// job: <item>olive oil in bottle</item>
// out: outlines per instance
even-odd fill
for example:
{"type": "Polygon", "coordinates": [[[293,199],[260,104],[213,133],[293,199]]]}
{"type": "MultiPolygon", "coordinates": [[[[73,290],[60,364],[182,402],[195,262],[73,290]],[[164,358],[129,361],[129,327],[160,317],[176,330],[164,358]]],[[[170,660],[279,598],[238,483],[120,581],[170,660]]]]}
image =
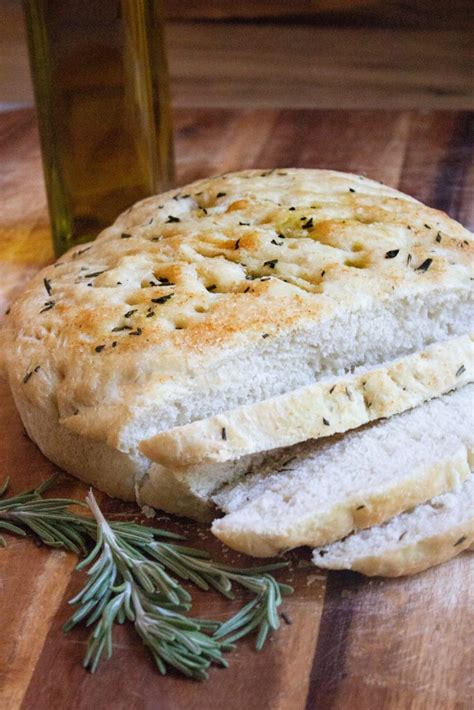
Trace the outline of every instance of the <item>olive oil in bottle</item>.
{"type": "Polygon", "coordinates": [[[159,0],[23,0],[48,202],[55,249],[57,256],[73,245],[91,240],[122,211],[138,200],[169,187],[173,179],[174,163],[166,57],[164,49],[162,16],[159,0]]]}

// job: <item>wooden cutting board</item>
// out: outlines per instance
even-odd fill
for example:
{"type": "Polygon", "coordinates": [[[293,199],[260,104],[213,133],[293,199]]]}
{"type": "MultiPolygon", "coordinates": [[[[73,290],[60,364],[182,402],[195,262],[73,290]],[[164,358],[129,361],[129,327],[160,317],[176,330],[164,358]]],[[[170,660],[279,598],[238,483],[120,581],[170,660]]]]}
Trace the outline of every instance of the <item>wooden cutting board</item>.
{"type": "MultiPolygon", "coordinates": [[[[75,556],[35,546],[31,540],[9,538],[7,550],[0,550],[0,704],[1,708],[81,708],[134,708],[234,710],[249,707],[276,710],[298,710],[302,708],[418,708],[440,709],[473,707],[474,555],[468,553],[412,579],[371,580],[352,573],[322,573],[309,564],[309,550],[292,553],[290,570],[279,576],[295,586],[295,593],[283,604],[289,620],[259,655],[250,640],[243,642],[229,658],[229,670],[212,670],[206,683],[187,681],[174,675],[160,677],[143,648],[126,627],[116,630],[114,659],[104,662],[94,677],[81,668],[87,637],[82,629],[64,637],[60,628],[69,614],[67,603],[84,581],[74,570],[75,556]]],[[[403,112],[182,110],[176,116],[178,179],[182,184],[201,176],[240,168],[285,166],[324,167],[359,172],[399,188],[473,227],[472,117],[464,113],[403,112]]],[[[0,115],[0,306],[2,311],[27,278],[51,258],[38,144],[33,114],[29,110],[0,115]]],[[[1,385],[0,436],[1,475],[12,477],[11,492],[24,490],[49,476],[55,469],[26,437],[5,383],[1,385]]],[[[158,524],[183,530],[191,544],[202,545],[216,557],[246,565],[249,561],[227,551],[201,526],[158,516],[158,524]]],[[[196,593],[195,613],[223,619],[233,607],[213,593],[196,593]]],[[[133,518],[137,508],[101,497],[107,513],[133,518]]],[[[65,476],[59,493],[83,498],[86,487],[65,476]]],[[[233,608],[243,603],[240,595],[233,608]]]]}

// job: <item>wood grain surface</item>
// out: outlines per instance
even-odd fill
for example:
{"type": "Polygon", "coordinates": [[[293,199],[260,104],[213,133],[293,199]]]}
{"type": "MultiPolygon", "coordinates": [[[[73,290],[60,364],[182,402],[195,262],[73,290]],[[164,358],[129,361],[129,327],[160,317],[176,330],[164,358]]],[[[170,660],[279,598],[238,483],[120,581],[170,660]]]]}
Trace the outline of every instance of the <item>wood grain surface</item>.
{"type": "MultiPolygon", "coordinates": [[[[296,0],[290,3],[279,0],[248,2],[193,0],[168,0],[166,34],[172,94],[176,106],[204,107],[335,108],[391,108],[472,109],[474,105],[472,73],[474,15],[471,0],[418,0],[414,3],[391,0],[296,0]]],[[[32,89],[29,74],[21,0],[0,0],[0,111],[3,103],[32,103],[32,89]]]]}
{"type": "Polygon", "coordinates": [[[236,20],[251,22],[276,21],[298,23],[307,23],[311,21],[320,25],[355,26],[373,26],[394,28],[443,29],[466,28],[466,24],[474,22],[471,0],[452,0],[448,3],[444,0],[414,0],[409,3],[404,0],[290,0],[254,0],[250,2],[244,0],[181,0],[164,0],[164,8],[167,20],[221,21],[236,20]]]}
{"type": "Polygon", "coordinates": [[[170,24],[167,29],[170,71],[174,101],[177,106],[204,107],[208,106],[240,108],[245,106],[307,108],[411,108],[415,107],[461,109],[474,107],[472,72],[472,34],[467,27],[463,30],[395,29],[384,27],[325,27],[306,25],[180,22],[170,24]]]}
{"type": "MultiPolygon", "coordinates": [[[[67,603],[84,581],[74,570],[75,556],[36,547],[31,540],[9,538],[9,546],[0,552],[0,705],[1,709],[146,709],[181,710],[261,708],[265,710],[407,708],[437,710],[473,708],[474,699],[472,630],[474,626],[474,555],[467,553],[442,566],[410,579],[370,580],[352,573],[322,573],[309,564],[309,550],[290,554],[291,568],[280,577],[294,585],[296,591],[283,605],[292,623],[286,624],[259,655],[246,640],[230,657],[229,670],[212,670],[208,683],[189,682],[172,674],[163,678],[156,672],[145,650],[126,627],[115,632],[115,655],[92,676],[81,669],[87,634],[81,629],[65,637],[60,630],[69,613],[67,603]]],[[[430,112],[243,110],[182,110],[175,115],[179,183],[217,172],[247,167],[304,166],[356,171],[399,187],[431,205],[443,208],[470,227],[474,224],[472,148],[473,117],[466,113],[430,112]]],[[[29,110],[0,115],[0,305],[2,311],[32,273],[51,258],[38,144],[33,114],[29,110]]],[[[55,470],[25,435],[5,383],[0,384],[0,455],[3,475],[11,475],[13,493],[42,481],[55,470]]],[[[184,531],[191,544],[201,545],[225,561],[249,562],[223,548],[202,526],[158,515],[157,524],[184,531]]],[[[212,593],[196,593],[195,613],[222,619],[243,601],[241,595],[232,606],[212,593]]],[[[136,507],[101,497],[106,513],[135,519],[136,507]]],[[[83,498],[85,486],[64,475],[59,493],[83,498]]]]}

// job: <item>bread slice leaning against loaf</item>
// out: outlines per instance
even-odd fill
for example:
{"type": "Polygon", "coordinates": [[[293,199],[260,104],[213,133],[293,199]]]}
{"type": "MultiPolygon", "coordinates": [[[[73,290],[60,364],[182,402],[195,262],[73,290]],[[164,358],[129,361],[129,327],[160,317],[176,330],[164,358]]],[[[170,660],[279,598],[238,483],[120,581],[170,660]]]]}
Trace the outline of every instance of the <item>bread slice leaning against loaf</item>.
{"type": "Polygon", "coordinates": [[[474,475],[471,474],[464,482],[453,491],[434,498],[424,504],[393,518],[385,524],[357,532],[340,541],[313,550],[313,561],[316,566],[329,569],[349,569],[371,576],[394,576],[411,575],[448,560],[470,547],[474,542],[474,475]]]}
{"type": "Polygon", "coordinates": [[[435,344],[417,353],[371,368],[358,368],[355,373],[337,377],[327,377],[312,385],[295,389],[285,394],[238,408],[161,433],[141,443],[140,450],[152,460],[174,470],[202,463],[216,463],[238,459],[242,456],[346,431],[382,417],[392,416],[474,380],[474,339],[472,335],[465,335],[435,344]]]}
{"type": "Polygon", "coordinates": [[[379,524],[400,513],[454,488],[470,474],[469,458],[474,446],[474,385],[468,385],[462,389],[434,400],[410,411],[335,438],[310,442],[274,453],[261,469],[226,487],[213,498],[227,514],[213,523],[212,530],[218,538],[234,549],[259,557],[271,556],[289,548],[306,545],[316,547],[336,541],[356,530],[379,524]]]}
{"type": "Polygon", "coordinates": [[[110,494],[132,499],[151,462],[138,449],[140,442],[166,430],[295,390],[326,378],[352,373],[359,367],[374,367],[473,330],[472,235],[454,220],[389,187],[360,176],[324,170],[286,169],[244,171],[206,179],[146,200],[129,209],[91,243],[77,246],[34,277],[6,316],[1,355],[15,401],[29,435],[52,461],[110,494]]]}

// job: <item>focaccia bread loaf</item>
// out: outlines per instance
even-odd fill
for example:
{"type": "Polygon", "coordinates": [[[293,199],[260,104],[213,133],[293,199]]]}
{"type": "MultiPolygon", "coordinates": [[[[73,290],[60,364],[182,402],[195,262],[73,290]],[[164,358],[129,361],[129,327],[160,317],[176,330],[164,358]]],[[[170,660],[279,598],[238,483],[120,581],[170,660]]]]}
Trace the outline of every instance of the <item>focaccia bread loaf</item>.
{"type": "Polygon", "coordinates": [[[336,376],[415,352],[435,342],[471,332],[472,241],[468,232],[452,219],[392,189],[359,176],[328,171],[289,169],[241,172],[204,180],[141,202],[122,215],[91,244],[76,247],[37,275],[13,306],[5,324],[3,357],[9,382],[26,429],[46,455],[62,467],[115,496],[134,498],[136,482],[149,468],[149,460],[137,450],[140,441],[172,427],[293,390],[331,375],[336,376]]]}

